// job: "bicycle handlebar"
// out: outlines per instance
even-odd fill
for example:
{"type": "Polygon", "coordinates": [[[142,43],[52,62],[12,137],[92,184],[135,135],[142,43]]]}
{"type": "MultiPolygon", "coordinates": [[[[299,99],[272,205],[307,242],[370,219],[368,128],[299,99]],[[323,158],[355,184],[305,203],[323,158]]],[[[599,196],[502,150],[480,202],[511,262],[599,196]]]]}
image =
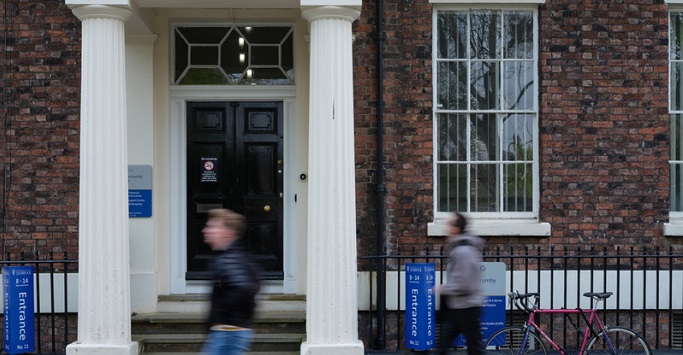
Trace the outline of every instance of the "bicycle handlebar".
{"type": "Polygon", "coordinates": [[[522,294],[515,290],[515,291],[508,293],[508,295],[517,308],[524,311],[528,313],[533,312],[538,305],[540,297],[539,293],[528,293],[522,294]],[[534,297],[535,300],[531,306],[529,306],[528,301],[530,297],[534,297]]]}

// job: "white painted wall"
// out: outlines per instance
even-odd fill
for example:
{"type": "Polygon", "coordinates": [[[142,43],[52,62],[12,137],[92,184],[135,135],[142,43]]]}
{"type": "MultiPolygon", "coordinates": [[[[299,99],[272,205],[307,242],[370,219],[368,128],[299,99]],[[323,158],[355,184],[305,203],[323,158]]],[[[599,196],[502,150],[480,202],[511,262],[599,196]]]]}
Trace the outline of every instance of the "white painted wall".
{"type": "MultiPolygon", "coordinates": [[[[154,44],[157,36],[127,36],[126,41],[127,125],[128,143],[128,159],[129,165],[147,165],[152,166],[152,176],[158,175],[154,168],[154,129],[153,86],[154,44]]],[[[156,310],[157,294],[156,251],[154,221],[156,217],[154,210],[151,218],[129,218],[130,239],[131,305],[132,311],[139,312],[147,312],[156,310]]],[[[153,182],[152,189],[152,198],[155,199],[161,192],[153,182]]]]}
{"type": "MultiPolygon", "coordinates": [[[[670,275],[668,271],[621,271],[611,270],[604,274],[599,271],[594,272],[592,281],[589,270],[578,271],[574,270],[567,271],[558,270],[552,271],[531,272],[526,277],[524,271],[506,272],[506,292],[512,289],[522,292],[539,292],[539,285],[544,285],[540,290],[541,308],[551,308],[551,278],[555,297],[552,308],[590,308],[590,299],[581,295],[586,292],[614,292],[606,302],[607,309],[616,309],[618,299],[620,309],[653,309],[662,308],[683,309],[683,270],[674,270],[670,275]],[[564,287],[565,279],[570,290],[566,292],[567,302],[563,304],[565,293],[564,287]],[[580,293],[577,297],[576,287],[578,283],[580,293]],[[669,298],[669,292],[672,287],[672,298],[669,298]]],[[[387,290],[386,295],[386,306],[388,310],[405,310],[405,272],[389,271],[386,275],[387,290]]],[[[370,310],[370,291],[376,296],[376,272],[358,272],[358,290],[359,310],[370,310]]],[[[436,285],[441,283],[441,272],[436,272],[436,285]]],[[[509,310],[509,297],[506,302],[509,310]]],[[[373,310],[377,306],[373,303],[373,310]]]]}

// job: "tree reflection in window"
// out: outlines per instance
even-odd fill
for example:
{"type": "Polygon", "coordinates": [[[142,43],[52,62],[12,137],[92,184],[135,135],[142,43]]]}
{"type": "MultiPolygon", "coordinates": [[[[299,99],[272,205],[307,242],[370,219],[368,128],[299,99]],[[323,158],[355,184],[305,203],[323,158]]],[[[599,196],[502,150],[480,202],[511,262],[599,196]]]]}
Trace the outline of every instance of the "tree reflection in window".
{"type": "Polygon", "coordinates": [[[174,29],[174,83],[182,85],[294,85],[293,32],[292,26],[179,26],[174,29]]]}
{"type": "Polygon", "coordinates": [[[670,72],[669,78],[670,84],[670,100],[669,104],[670,124],[670,211],[683,212],[683,74],[681,76],[683,64],[683,11],[671,11],[669,21],[670,21],[669,30],[669,50],[670,72]]]}
{"type": "Polygon", "coordinates": [[[437,12],[437,20],[435,60],[436,80],[435,126],[437,130],[436,158],[437,190],[437,211],[442,212],[458,211],[471,212],[533,212],[535,175],[534,140],[537,127],[536,74],[537,61],[535,52],[534,15],[533,11],[481,10],[455,11],[450,10],[437,12]]]}

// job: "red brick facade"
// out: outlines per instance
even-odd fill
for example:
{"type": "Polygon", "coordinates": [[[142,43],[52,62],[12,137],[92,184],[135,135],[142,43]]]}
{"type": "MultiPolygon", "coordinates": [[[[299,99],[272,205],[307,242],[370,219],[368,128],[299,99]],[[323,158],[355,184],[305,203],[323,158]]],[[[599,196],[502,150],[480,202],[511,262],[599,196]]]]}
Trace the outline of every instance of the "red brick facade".
{"type": "Polygon", "coordinates": [[[0,138],[1,162],[6,178],[2,183],[2,217],[0,221],[2,240],[0,251],[15,255],[19,252],[60,253],[67,250],[72,257],[77,257],[78,223],[80,69],[80,21],[73,16],[62,0],[37,1],[27,0],[11,0],[0,4],[0,10],[4,15],[0,28],[3,35],[2,70],[2,134],[0,138]]]}
{"type": "Polygon", "coordinates": [[[542,220],[552,223],[553,231],[549,243],[616,245],[651,244],[665,245],[670,241],[662,236],[662,224],[668,221],[669,196],[668,35],[668,8],[659,0],[646,1],[584,1],[579,5],[572,1],[554,1],[542,7],[540,14],[541,132],[542,220]]]}
{"type": "MultiPolygon", "coordinates": [[[[595,1],[558,0],[539,6],[540,170],[540,218],[552,225],[552,237],[488,237],[491,245],[546,244],[669,245],[677,241],[663,236],[662,224],[668,221],[669,178],[668,105],[668,6],[661,0],[629,0],[595,1]]],[[[77,252],[78,202],[80,23],[61,0],[38,1],[12,0],[0,4],[5,19],[0,26],[6,43],[2,56],[2,166],[8,178],[3,182],[2,251],[77,252]]],[[[442,238],[427,238],[427,225],[433,218],[432,39],[432,5],[426,0],[400,1],[384,0],[383,93],[384,108],[385,224],[383,235],[386,248],[440,246],[442,238]]],[[[359,255],[375,249],[377,232],[377,24],[377,1],[364,1],[361,17],[354,25],[354,60],[357,188],[359,255]]]]}
{"type": "MultiPolygon", "coordinates": [[[[667,246],[678,242],[663,235],[663,223],[668,221],[669,196],[668,35],[668,7],[660,0],[590,1],[562,0],[548,1],[539,7],[540,189],[540,220],[552,224],[551,237],[487,237],[488,245],[595,245],[628,246],[641,244],[667,246]]],[[[384,6],[386,41],[384,45],[384,114],[386,186],[386,247],[395,251],[398,244],[404,249],[440,246],[444,239],[427,237],[427,223],[433,219],[432,85],[431,81],[432,7],[427,0],[389,1],[384,6]]],[[[373,221],[376,203],[376,86],[377,65],[376,4],[365,1],[361,18],[355,25],[355,53],[357,176],[360,254],[375,249],[375,230],[369,221],[373,221]]]]}

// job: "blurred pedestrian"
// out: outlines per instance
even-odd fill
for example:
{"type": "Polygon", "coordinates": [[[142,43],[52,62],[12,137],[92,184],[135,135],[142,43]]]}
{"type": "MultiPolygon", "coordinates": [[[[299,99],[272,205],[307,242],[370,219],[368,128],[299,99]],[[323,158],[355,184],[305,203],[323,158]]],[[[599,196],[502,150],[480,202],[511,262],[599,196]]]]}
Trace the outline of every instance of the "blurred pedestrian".
{"type": "Polygon", "coordinates": [[[441,297],[441,329],[438,350],[438,354],[446,354],[458,335],[463,334],[466,341],[468,355],[481,355],[485,353],[481,332],[481,318],[484,299],[480,282],[481,272],[480,268],[481,256],[481,248],[484,243],[482,239],[466,231],[467,219],[460,213],[456,212],[448,220],[448,237],[446,246],[449,253],[449,263],[447,269],[447,282],[435,288],[441,297]]]}
{"type": "Polygon", "coordinates": [[[211,248],[215,254],[210,264],[210,270],[213,280],[213,287],[209,317],[209,331],[202,351],[204,355],[221,355],[244,354],[249,351],[253,335],[252,322],[256,305],[255,298],[259,289],[259,273],[257,268],[241,245],[240,240],[246,228],[245,216],[226,209],[211,209],[208,214],[208,219],[203,230],[204,240],[211,248]]]}

